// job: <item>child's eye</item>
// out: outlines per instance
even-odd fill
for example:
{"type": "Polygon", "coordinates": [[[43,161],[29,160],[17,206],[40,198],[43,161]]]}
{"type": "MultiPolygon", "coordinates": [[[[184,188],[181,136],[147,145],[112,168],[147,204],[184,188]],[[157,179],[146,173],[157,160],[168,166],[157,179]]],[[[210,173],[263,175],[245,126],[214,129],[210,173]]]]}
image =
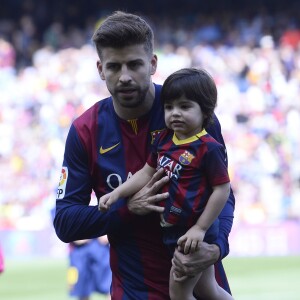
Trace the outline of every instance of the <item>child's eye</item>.
{"type": "Polygon", "coordinates": [[[164,107],[165,110],[171,110],[172,108],[172,106],[168,104],[165,104],[164,107]]]}
{"type": "Polygon", "coordinates": [[[192,106],[188,105],[183,105],[182,104],[181,109],[186,110],[190,108],[192,106]]]}

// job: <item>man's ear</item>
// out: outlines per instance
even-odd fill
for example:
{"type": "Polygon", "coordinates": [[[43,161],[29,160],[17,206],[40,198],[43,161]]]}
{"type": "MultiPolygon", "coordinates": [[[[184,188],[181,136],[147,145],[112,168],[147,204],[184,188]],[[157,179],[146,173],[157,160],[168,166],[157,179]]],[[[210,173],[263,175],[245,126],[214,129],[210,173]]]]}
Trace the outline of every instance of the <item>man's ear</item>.
{"type": "Polygon", "coordinates": [[[97,66],[98,72],[100,76],[101,79],[104,80],[105,80],[105,78],[102,68],[102,64],[100,60],[97,61],[97,66]]]}
{"type": "Polygon", "coordinates": [[[157,67],[157,56],[154,54],[151,60],[151,75],[154,75],[156,71],[157,67]]]}

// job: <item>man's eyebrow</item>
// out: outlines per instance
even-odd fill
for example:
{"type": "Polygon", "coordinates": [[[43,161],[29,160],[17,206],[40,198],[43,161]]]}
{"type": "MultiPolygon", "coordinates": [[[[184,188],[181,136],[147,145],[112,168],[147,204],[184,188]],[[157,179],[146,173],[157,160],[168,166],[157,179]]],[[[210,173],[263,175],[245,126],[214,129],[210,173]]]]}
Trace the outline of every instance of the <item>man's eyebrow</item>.
{"type": "Polygon", "coordinates": [[[105,64],[107,65],[120,64],[117,62],[110,61],[105,64]]]}
{"type": "Polygon", "coordinates": [[[144,59],[139,58],[135,59],[128,61],[128,63],[137,62],[143,62],[143,60],[144,59]]]}
{"type": "MultiPolygon", "coordinates": [[[[135,59],[133,59],[126,62],[126,64],[128,64],[138,62],[143,62],[143,59],[139,58],[135,59]]],[[[122,64],[121,62],[110,61],[105,64],[108,65],[122,64]]]]}

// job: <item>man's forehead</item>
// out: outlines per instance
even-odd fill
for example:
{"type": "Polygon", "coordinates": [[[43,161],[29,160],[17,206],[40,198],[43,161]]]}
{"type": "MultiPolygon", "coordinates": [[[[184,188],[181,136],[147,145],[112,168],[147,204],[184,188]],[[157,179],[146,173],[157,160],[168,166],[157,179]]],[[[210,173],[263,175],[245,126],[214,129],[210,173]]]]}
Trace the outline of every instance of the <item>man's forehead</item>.
{"type": "Polygon", "coordinates": [[[120,48],[113,48],[107,47],[102,49],[102,61],[107,63],[110,62],[121,62],[121,61],[125,62],[139,60],[145,60],[148,56],[148,55],[143,45],[134,45],[132,46],[128,46],[120,48]]]}

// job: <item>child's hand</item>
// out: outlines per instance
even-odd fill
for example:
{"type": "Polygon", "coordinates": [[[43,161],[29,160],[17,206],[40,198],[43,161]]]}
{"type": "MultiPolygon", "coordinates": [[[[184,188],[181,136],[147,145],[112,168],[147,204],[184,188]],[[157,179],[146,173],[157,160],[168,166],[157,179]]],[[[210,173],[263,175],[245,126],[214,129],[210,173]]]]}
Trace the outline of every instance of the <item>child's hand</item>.
{"type": "Polygon", "coordinates": [[[177,243],[179,251],[183,252],[184,254],[193,253],[199,249],[199,248],[198,244],[203,241],[203,240],[205,233],[198,225],[194,225],[185,234],[179,238],[177,243]]]}
{"type": "Polygon", "coordinates": [[[98,210],[103,211],[108,211],[111,205],[112,204],[117,201],[118,198],[112,193],[109,193],[102,196],[99,201],[98,210]]]}

